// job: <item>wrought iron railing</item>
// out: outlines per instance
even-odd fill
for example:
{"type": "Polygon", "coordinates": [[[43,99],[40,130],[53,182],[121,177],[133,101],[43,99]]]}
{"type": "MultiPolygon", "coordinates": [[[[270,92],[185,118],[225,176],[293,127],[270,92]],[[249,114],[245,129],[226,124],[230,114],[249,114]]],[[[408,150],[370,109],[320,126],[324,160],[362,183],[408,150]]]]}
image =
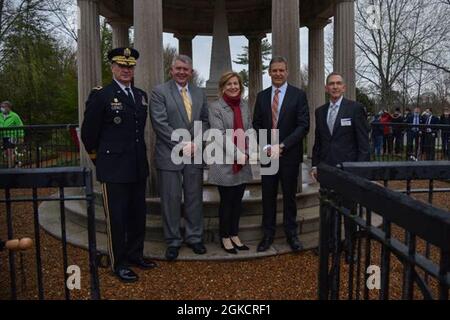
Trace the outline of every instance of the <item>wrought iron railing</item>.
{"type": "Polygon", "coordinates": [[[371,122],[370,142],[371,148],[371,159],[374,161],[398,161],[441,160],[450,160],[450,125],[427,125],[425,124],[417,125],[402,123],[389,123],[371,122]]]}
{"type": "MultiPolygon", "coordinates": [[[[34,227],[28,229],[35,234],[26,235],[34,238],[34,259],[36,284],[37,292],[37,297],[41,300],[45,299],[46,289],[55,292],[60,291],[66,300],[71,298],[71,291],[67,283],[69,262],[68,246],[66,228],[66,222],[65,201],[86,201],[88,222],[86,227],[88,232],[88,257],[90,281],[90,299],[99,299],[100,295],[97,262],[99,255],[96,248],[94,197],[91,170],[83,168],[46,168],[44,169],[0,169],[0,188],[3,194],[0,200],[0,217],[2,221],[0,226],[5,226],[6,231],[2,228],[0,235],[1,240],[13,239],[16,235],[15,227],[16,217],[20,209],[23,221],[19,221],[23,224],[30,224],[34,227]],[[55,284],[55,280],[47,278],[59,276],[53,272],[44,274],[43,269],[51,261],[42,259],[42,250],[45,250],[41,241],[40,216],[38,206],[41,201],[59,202],[59,213],[55,213],[55,219],[60,220],[61,234],[61,239],[56,241],[61,241],[62,261],[56,261],[64,277],[60,283],[55,284]],[[79,196],[68,196],[65,188],[81,188],[85,191],[79,196]],[[46,195],[48,196],[39,195],[39,191],[48,188],[54,188],[59,191],[56,196],[46,195]],[[17,189],[27,189],[31,191],[24,196],[16,196],[17,189]],[[26,204],[14,211],[15,204],[26,204]],[[46,283],[51,280],[51,285],[46,283]]],[[[9,287],[10,299],[18,299],[17,277],[16,252],[11,250],[6,254],[0,255],[0,276],[3,283],[10,282],[3,287],[1,291],[9,287]],[[7,264],[7,272],[1,272],[7,264]],[[7,257],[5,261],[1,257],[7,257]]],[[[82,257],[73,254],[69,257],[71,264],[83,265],[82,257]]],[[[60,255],[56,252],[52,252],[53,260],[60,255]]],[[[32,274],[22,274],[22,277],[32,277],[32,274]]],[[[31,264],[28,269],[32,270],[31,264]]]]}
{"type": "Polygon", "coordinates": [[[38,125],[18,127],[0,128],[0,143],[2,143],[2,152],[0,156],[0,168],[12,168],[16,167],[25,168],[68,167],[75,166],[79,166],[79,141],[77,131],[78,125],[70,124],[64,125],[38,125]]]}
{"type": "Polygon", "coordinates": [[[430,299],[448,299],[450,283],[450,212],[436,207],[429,203],[409,197],[413,193],[427,193],[429,202],[433,202],[433,195],[437,192],[449,192],[448,188],[435,188],[436,180],[450,180],[450,161],[436,162],[418,162],[390,163],[344,163],[341,168],[322,165],[318,167],[319,181],[321,186],[320,235],[319,299],[413,299],[417,298],[430,299]],[[412,188],[413,183],[428,183],[428,188],[412,188]],[[399,190],[399,181],[405,181],[406,189],[401,188],[398,192],[387,187],[399,190]]]}

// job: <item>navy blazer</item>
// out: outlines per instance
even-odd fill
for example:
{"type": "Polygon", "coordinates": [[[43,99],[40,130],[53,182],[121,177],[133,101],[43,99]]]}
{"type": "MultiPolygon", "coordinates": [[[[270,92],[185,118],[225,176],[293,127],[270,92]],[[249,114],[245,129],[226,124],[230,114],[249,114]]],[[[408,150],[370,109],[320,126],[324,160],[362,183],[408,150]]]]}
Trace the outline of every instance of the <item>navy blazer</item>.
{"type": "Polygon", "coordinates": [[[329,102],[316,110],[316,120],[315,141],[313,149],[312,161],[312,165],[316,166],[320,163],[325,163],[333,166],[345,162],[366,161],[370,161],[369,148],[369,126],[367,120],[366,110],[362,104],[344,98],[339,108],[332,135],[328,127],[327,120],[329,106],[329,102]]]}
{"type": "MultiPolygon", "coordinates": [[[[303,141],[309,131],[310,126],[308,101],[304,91],[289,84],[281,107],[278,123],[279,135],[279,144],[283,143],[285,147],[280,160],[280,165],[299,165],[303,160],[303,141]]],[[[257,95],[254,111],[253,127],[257,132],[259,140],[259,134],[258,130],[262,129],[266,129],[268,134],[267,141],[271,145],[271,138],[270,134],[272,127],[272,111],[271,107],[272,101],[272,86],[257,95]]]]}

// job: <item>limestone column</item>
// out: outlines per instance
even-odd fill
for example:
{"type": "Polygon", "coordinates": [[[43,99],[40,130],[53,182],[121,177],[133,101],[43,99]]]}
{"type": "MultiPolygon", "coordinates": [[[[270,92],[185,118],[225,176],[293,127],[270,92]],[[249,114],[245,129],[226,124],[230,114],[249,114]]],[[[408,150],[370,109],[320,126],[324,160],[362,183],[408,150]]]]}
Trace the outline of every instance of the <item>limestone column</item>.
{"type": "Polygon", "coordinates": [[[299,87],[301,86],[300,67],[300,23],[299,0],[285,0],[281,1],[277,0],[272,0],[272,38],[273,56],[283,56],[288,59],[289,67],[289,83],[299,87]]]}
{"type": "Polygon", "coordinates": [[[129,32],[130,24],[124,21],[116,20],[110,20],[107,22],[111,25],[112,29],[113,43],[113,48],[123,47],[127,47],[130,46],[129,36],[129,32]]]}
{"type": "MultiPolygon", "coordinates": [[[[289,73],[288,82],[292,85],[299,87],[301,87],[300,67],[300,23],[299,0],[285,0],[281,1],[277,0],[272,0],[272,48],[273,56],[284,56],[288,61],[288,67],[289,73]]],[[[302,192],[302,167],[300,166],[297,192],[302,192]]]]}
{"type": "Polygon", "coordinates": [[[307,25],[309,30],[309,39],[308,54],[309,58],[308,75],[309,82],[308,83],[308,99],[310,111],[310,132],[308,136],[308,157],[311,158],[315,135],[315,110],[325,103],[325,74],[324,41],[324,28],[330,21],[326,19],[317,20],[307,25]]]}
{"type": "Polygon", "coordinates": [[[196,36],[189,34],[175,34],[174,37],[178,39],[179,43],[179,44],[178,50],[179,54],[190,56],[188,57],[193,58],[192,40],[196,36]]]}
{"type": "MultiPolygon", "coordinates": [[[[140,53],[140,57],[136,68],[135,77],[135,85],[147,92],[150,98],[152,88],[164,81],[163,68],[163,13],[162,0],[134,0],[134,25],[135,33],[134,46],[140,53]]],[[[153,158],[155,140],[155,136],[148,118],[146,130],[148,157],[150,164],[150,170],[149,191],[152,196],[157,195],[157,183],[156,178],[157,176],[153,158]]]]}
{"type": "Polygon", "coordinates": [[[336,5],[335,9],[334,24],[334,71],[342,73],[345,78],[347,86],[346,97],[353,100],[356,98],[356,88],[355,65],[355,15],[354,0],[339,0],[336,5]]]}
{"type": "MultiPolygon", "coordinates": [[[[84,118],[85,104],[89,94],[94,87],[102,85],[100,42],[101,44],[100,33],[99,12],[97,0],[78,0],[77,3],[79,12],[78,21],[77,63],[78,73],[78,101],[79,121],[80,127],[84,118]]],[[[80,147],[80,154],[81,166],[87,166],[93,168],[83,147],[80,147]]]]}
{"type": "Polygon", "coordinates": [[[206,93],[209,101],[217,98],[218,83],[222,74],[227,71],[232,70],[231,55],[230,51],[228,25],[226,11],[225,0],[214,0],[214,18],[213,35],[211,59],[210,77],[206,84],[206,93]]]}
{"type": "Polygon", "coordinates": [[[256,99],[257,93],[261,91],[262,89],[263,64],[262,59],[262,45],[261,41],[265,36],[265,34],[252,34],[246,36],[248,40],[249,68],[249,92],[248,94],[249,106],[253,114],[253,110],[256,99]]]}

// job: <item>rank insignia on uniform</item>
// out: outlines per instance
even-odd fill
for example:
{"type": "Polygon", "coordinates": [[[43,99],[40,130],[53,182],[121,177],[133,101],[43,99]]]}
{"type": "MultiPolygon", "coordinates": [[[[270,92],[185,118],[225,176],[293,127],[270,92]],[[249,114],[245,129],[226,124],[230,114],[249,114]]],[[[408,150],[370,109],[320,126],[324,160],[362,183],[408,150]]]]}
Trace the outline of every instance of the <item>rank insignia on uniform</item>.
{"type": "Polygon", "coordinates": [[[122,118],[120,117],[116,117],[113,119],[114,123],[118,125],[122,123],[122,118]]]}
{"type": "Polygon", "coordinates": [[[112,103],[111,101],[111,110],[115,111],[119,110],[123,110],[123,106],[121,102],[116,98],[115,97],[112,103]]]}
{"type": "Polygon", "coordinates": [[[98,91],[102,89],[104,87],[100,86],[96,86],[98,87],[94,87],[93,90],[98,91]]]}

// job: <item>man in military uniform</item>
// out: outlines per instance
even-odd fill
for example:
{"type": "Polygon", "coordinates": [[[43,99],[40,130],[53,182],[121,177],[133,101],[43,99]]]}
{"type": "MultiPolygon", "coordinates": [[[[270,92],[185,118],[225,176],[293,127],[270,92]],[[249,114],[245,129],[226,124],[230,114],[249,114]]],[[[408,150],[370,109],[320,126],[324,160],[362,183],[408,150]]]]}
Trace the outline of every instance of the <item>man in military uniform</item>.
{"type": "Polygon", "coordinates": [[[91,93],[86,104],[86,109],[81,130],[81,137],[87,151],[96,165],[97,179],[102,185],[102,189],[106,219],[108,242],[108,249],[113,271],[118,278],[125,282],[136,282],[139,276],[128,267],[133,265],[142,269],[150,269],[156,267],[155,263],[143,258],[146,215],[145,188],[149,172],[144,137],[144,132],[147,116],[148,101],[146,93],[132,85],[134,70],[139,54],[136,50],[128,48],[118,48],[109,52],[108,58],[111,62],[111,68],[113,76],[113,82],[104,88],[95,88],[91,93]]]}

